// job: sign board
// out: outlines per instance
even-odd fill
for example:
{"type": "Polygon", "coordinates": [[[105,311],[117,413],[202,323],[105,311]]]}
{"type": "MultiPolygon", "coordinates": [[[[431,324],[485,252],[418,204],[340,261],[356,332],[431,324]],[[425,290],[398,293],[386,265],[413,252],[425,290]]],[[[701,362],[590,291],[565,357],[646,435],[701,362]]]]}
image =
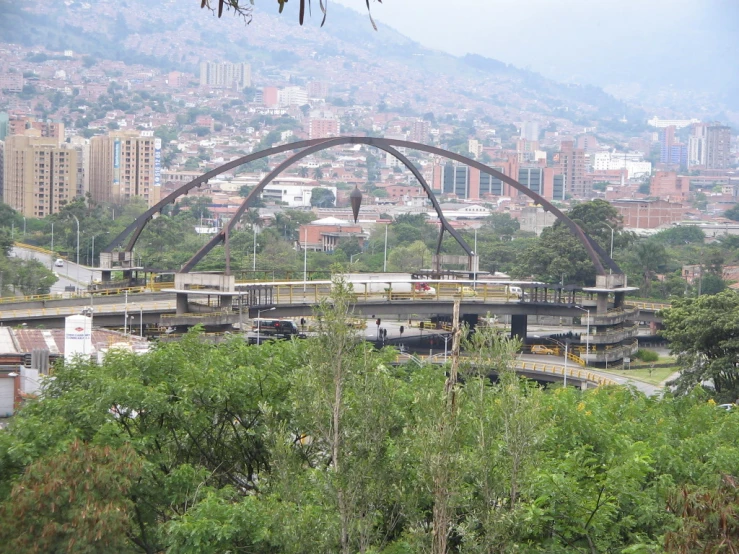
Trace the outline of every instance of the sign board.
{"type": "Polygon", "coordinates": [[[156,138],[154,141],[154,186],[160,187],[161,183],[161,152],[162,142],[160,138],[156,138]]]}
{"type": "Polygon", "coordinates": [[[120,181],[121,141],[117,138],[114,142],[113,155],[113,181],[114,185],[119,185],[120,181]]]}
{"type": "Polygon", "coordinates": [[[628,357],[624,357],[623,359],[623,363],[630,363],[630,358],[628,357]]]}

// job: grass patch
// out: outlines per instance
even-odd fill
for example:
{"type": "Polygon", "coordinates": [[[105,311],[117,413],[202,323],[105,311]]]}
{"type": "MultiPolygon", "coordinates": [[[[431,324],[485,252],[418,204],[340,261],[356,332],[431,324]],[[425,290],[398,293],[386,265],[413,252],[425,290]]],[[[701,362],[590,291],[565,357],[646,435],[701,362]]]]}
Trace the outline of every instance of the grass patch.
{"type": "Polygon", "coordinates": [[[634,369],[634,364],[632,364],[632,370],[606,370],[600,369],[598,370],[624,377],[631,378],[646,382],[657,386],[680,368],[675,367],[667,367],[655,368],[650,371],[650,367],[634,369]]]}

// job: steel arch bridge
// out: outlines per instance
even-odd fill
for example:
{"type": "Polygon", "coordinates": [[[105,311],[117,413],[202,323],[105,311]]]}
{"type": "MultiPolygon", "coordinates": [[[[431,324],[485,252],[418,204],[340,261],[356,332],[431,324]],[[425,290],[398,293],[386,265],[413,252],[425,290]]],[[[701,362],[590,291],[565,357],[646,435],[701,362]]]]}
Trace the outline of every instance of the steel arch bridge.
{"type": "Polygon", "coordinates": [[[583,246],[598,275],[606,275],[604,264],[615,274],[623,274],[622,270],[596,241],[584,232],[580,226],[547,200],[512,178],[475,160],[447,150],[419,143],[401,140],[370,137],[342,136],[334,138],[306,140],[270,148],[235,159],[196,178],[162,199],[133,222],[114,239],[102,252],[110,254],[128,239],[123,251],[131,252],[147,224],[169,204],[215,177],[241,165],[280,153],[291,151],[298,151],[281,163],[263,178],[244,200],[231,220],[207,243],[182,266],[181,273],[188,273],[217,245],[228,240],[229,234],[247,209],[261,193],[264,187],[292,165],[311,154],[338,146],[349,144],[361,144],[373,147],[392,155],[412,173],[428,196],[440,220],[441,228],[437,244],[437,255],[441,246],[444,233],[448,232],[460,245],[468,256],[476,255],[463,238],[447,221],[431,188],[418,170],[396,147],[426,152],[464,164],[502,181],[532,199],[567,225],[570,230],[583,246]]]}

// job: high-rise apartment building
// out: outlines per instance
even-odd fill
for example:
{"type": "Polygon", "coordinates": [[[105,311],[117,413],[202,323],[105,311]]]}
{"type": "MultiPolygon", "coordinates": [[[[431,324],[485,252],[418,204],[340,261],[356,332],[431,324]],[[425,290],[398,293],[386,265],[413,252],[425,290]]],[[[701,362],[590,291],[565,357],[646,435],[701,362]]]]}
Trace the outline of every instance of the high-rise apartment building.
{"type": "Polygon", "coordinates": [[[38,121],[31,117],[22,116],[10,118],[8,122],[7,135],[22,135],[47,138],[55,138],[58,145],[64,140],[65,134],[65,128],[63,123],[51,121],[38,121]]]}
{"type": "Polygon", "coordinates": [[[560,147],[560,152],[554,155],[559,162],[559,171],[564,177],[566,189],[574,196],[579,197],[583,197],[588,195],[592,192],[587,187],[585,179],[585,151],[574,147],[573,141],[562,141],[560,147]]]}
{"type": "Polygon", "coordinates": [[[3,194],[4,180],[4,174],[3,176],[4,168],[4,153],[5,145],[4,141],[0,140],[0,197],[1,199],[3,194]]]}
{"type": "Polygon", "coordinates": [[[313,81],[308,83],[307,88],[307,93],[310,98],[326,98],[328,95],[329,88],[327,83],[322,81],[313,81]]]}
{"type": "Polygon", "coordinates": [[[731,128],[727,126],[717,125],[712,125],[707,128],[706,135],[706,169],[727,169],[730,164],[730,154],[731,128]]]}
{"type": "Polygon", "coordinates": [[[105,136],[93,137],[90,142],[89,175],[89,191],[94,202],[124,202],[134,197],[144,198],[150,207],[160,199],[161,169],[161,140],[154,137],[152,132],[115,132],[105,136]]]}
{"type": "Polygon", "coordinates": [[[240,90],[251,86],[251,67],[249,63],[209,62],[200,62],[200,85],[216,88],[234,88],[240,90]]]}
{"type": "Polygon", "coordinates": [[[272,108],[278,106],[279,100],[278,96],[279,90],[277,87],[265,87],[262,92],[262,101],[265,107],[272,108]]]}
{"type": "Polygon", "coordinates": [[[43,217],[57,212],[77,195],[77,152],[73,149],[61,148],[55,138],[12,135],[5,140],[5,154],[3,168],[3,201],[27,217],[43,217]]]}
{"type": "Polygon", "coordinates": [[[687,163],[688,167],[705,166],[706,164],[706,142],[708,125],[704,123],[692,124],[691,133],[688,140],[688,158],[687,163]]]}
{"type": "Polygon", "coordinates": [[[530,142],[536,142],[539,140],[539,136],[540,132],[538,123],[533,121],[524,121],[521,126],[520,138],[530,142]]]}
{"type": "Polygon", "coordinates": [[[335,137],[339,136],[340,132],[340,121],[334,118],[311,118],[309,124],[309,138],[313,139],[335,137]]]}
{"type": "Polygon", "coordinates": [[[9,115],[5,112],[0,112],[0,141],[4,141],[6,136],[9,134],[9,115]]]}
{"type": "Polygon", "coordinates": [[[278,91],[277,96],[278,104],[280,107],[301,106],[308,104],[308,96],[306,91],[304,88],[296,86],[289,87],[286,87],[278,91]]]}
{"type": "Polygon", "coordinates": [[[423,120],[416,120],[411,123],[409,137],[409,141],[427,144],[430,131],[430,125],[429,121],[423,120]]]}
{"type": "Polygon", "coordinates": [[[670,125],[661,129],[659,132],[659,139],[661,147],[660,163],[667,164],[671,163],[673,145],[677,143],[675,136],[676,127],[674,125],[670,125]]]}

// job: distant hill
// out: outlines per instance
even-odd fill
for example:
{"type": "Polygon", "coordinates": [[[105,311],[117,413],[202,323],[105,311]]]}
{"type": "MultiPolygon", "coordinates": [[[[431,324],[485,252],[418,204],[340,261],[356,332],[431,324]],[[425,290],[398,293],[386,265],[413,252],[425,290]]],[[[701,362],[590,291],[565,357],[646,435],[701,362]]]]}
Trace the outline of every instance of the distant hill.
{"type": "Polygon", "coordinates": [[[0,36],[3,41],[43,47],[57,51],[67,49],[100,58],[147,65],[163,69],[196,72],[198,62],[203,59],[249,60],[257,73],[262,71],[266,76],[292,70],[298,75],[305,60],[320,58],[351,65],[353,71],[362,71],[362,67],[373,67],[377,72],[393,63],[396,73],[398,64],[422,73],[418,85],[419,91],[424,90],[424,81],[440,74],[451,76],[460,82],[456,89],[459,94],[513,110],[520,104],[520,108],[574,121],[585,126],[599,121],[599,126],[616,130],[639,130],[645,125],[646,113],[617,100],[598,87],[562,84],[502,62],[476,55],[458,57],[425,48],[384,24],[375,32],[366,16],[332,2],[325,27],[319,28],[320,14],[314,13],[304,27],[299,27],[295,13],[288,10],[281,16],[263,8],[255,8],[253,21],[250,25],[228,13],[221,20],[200,9],[196,0],[98,0],[88,3],[74,1],[40,0],[26,4],[0,0],[0,36]],[[473,79],[485,84],[483,93],[463,83],[473,79]],[[622,116],[627,116],[628,124],[619,123],[622,116]]]}

